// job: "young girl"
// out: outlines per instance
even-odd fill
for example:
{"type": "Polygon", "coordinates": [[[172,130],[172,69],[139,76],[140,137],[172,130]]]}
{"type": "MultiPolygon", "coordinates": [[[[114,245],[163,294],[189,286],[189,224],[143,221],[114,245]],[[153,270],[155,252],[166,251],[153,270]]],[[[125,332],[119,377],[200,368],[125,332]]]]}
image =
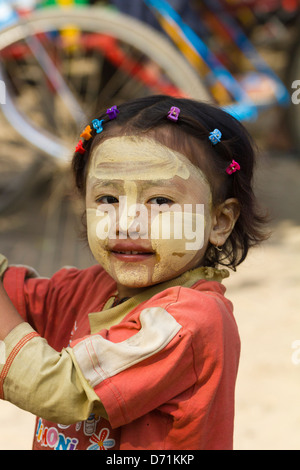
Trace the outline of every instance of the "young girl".
{"type": "Polygon", "coordinates": [[[245,258],[249,248],[263,240],[263,218],[258,214],[252,189],[254,154],[249,136],[241,124],[222,110],[203,103],[164,96],[152,96],[110,108],[84,129],[73,158],[73,167],[77,188],[85,200],[87,236],[92,253],[99,264],[84,270],[72,268],[59,270],[51,279],[39,278],[26,267],[8,267],[5,257],[0,261],[3,284],[0,291],[0,397],[38,416],[33,449],[176,449],[231,449],[233,444],[234,392],[239,359],[240,343],[231,302],[225,298],[222,280],[229,275],[225,266],[235,269],[245,258]]]}

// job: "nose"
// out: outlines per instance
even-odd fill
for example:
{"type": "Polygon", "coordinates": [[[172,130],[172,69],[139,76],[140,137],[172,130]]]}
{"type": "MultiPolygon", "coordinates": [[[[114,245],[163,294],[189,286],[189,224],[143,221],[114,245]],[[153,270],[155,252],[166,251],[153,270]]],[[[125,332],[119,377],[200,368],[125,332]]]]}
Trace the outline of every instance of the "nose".
{"type": "Polygon", "coordinates": [[[133,239],[140,238],[148,238],[148,211],[145,205],[137,203],[132,204],[129,206],[127,205],[127,201],[120,201],[119,208],[119,212],[116,225],[116,231],[120,238],[124,238],[128,236],[133,239]]]}

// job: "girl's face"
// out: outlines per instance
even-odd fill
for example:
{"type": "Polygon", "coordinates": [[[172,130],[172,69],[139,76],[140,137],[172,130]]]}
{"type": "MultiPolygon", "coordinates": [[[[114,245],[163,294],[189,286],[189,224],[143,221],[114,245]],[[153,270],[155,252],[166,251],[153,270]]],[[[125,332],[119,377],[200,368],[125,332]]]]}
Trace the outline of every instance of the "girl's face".
{"type": "Polygon", "coordinates": [[[150,138],[137,136],[111,137],[101,143],[92,154],[87,177],[86,203],[88,238],[91,250],[95,258],[116,282],[120,296],[131,296],[145,287],[175,278],[186,271],[200,265],[207,247],[211,226],[211,191],[205,175],[183,155],[150,138]]]}

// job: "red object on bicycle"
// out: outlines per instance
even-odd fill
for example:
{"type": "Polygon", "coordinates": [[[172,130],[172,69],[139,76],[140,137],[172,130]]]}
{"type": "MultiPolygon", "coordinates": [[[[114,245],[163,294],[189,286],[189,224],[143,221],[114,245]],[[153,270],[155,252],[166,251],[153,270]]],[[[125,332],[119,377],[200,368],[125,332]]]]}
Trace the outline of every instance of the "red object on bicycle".
{"type": "Polygon", "coordinates": [[[113,65],[127,73],[131,76],[142,82],[146,86],[155,89],[160,92],[172,96],[182,97],[186,96],[176,87],[164,81],[161,77],[151,65],[151,63],[142,64],[138,61],[127,55],[119,46],[117,40],[109,35],[93,34],[82,35],[81,42],[87,50],[91,49],[100,50],[104,55],[113,65]]]}

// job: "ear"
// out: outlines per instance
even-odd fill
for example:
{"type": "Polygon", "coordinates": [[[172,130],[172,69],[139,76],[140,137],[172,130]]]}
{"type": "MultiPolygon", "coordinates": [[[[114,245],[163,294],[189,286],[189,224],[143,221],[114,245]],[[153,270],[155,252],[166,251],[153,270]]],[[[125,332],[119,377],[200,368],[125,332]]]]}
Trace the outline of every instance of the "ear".
{"type": "Polygon", "coordinates": [[[222,246],[230,235],[239,216],[240,212],[240,206],[239,201],[235,198],[231,198],[226,200],[215,208],[213,211],[211,230],[209,239],[210,243],[218,247],[222,246]]]}

